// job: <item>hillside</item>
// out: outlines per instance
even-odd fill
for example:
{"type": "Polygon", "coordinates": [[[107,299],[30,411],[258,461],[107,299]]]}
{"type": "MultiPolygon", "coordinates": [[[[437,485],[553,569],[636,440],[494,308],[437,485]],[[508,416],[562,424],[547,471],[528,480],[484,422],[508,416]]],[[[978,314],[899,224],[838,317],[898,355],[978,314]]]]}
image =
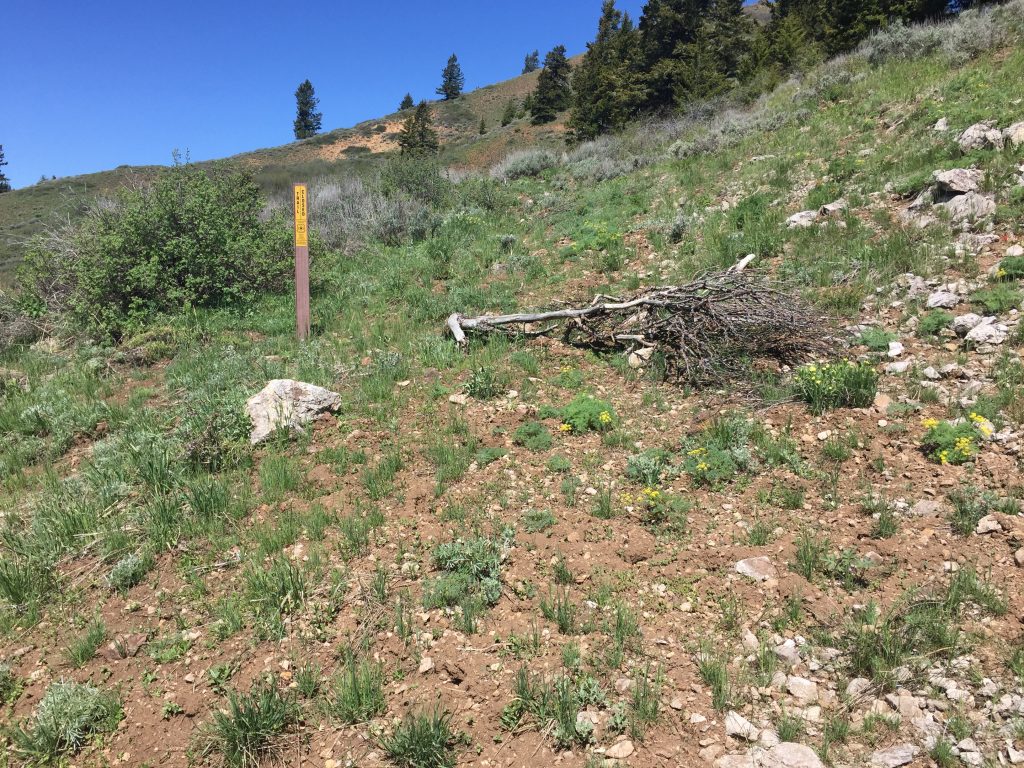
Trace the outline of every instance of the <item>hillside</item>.
{"type": "MultiPolygon", "coordinates": [[[[479,169],[491,166],[512,149],[530,146],[561,146],[564,127],[560,121],[541,127],[531,125],[528,117],[521,114],[510,126],[501,127],[501,117],[510,98],[521,102],[536,86],[537,73],[532,73],[470,91],[452,102],[438,101],[432,104],[444,150],[443,161],[457,168],[479,169]],[[479,134],[480,119],[484,119],[489,130],[483,135],[479,134]]],[[[397,151],[397,136],[405,115],[394,113],[350,127],[328,131],[313,138],[276,147],[251,151],[224,159],[204,162],[200,166],[243,167],[255,173],[268,193],[284,189],[296,181],[355,172],[377,159],[397,151]]],[[[95,199],[107,196],[132,178],[149,178],[157,167],[123,167],[115,170],[45,181],[0,196],[0,287],[9,282],[27,241],[34,235],[81,215],[95,199]]]]}
{"type": "MultiPolygon", "coordinates": [[[[316,180],[310,192],[324,219],[314,257],[313,338],[297,343],[291,295],[268,293],[243,309],[193,309],[133,326],[118,342],[86,342],[57,326],[36,342],[0,351],[0,719],[0,767],[64,758],[78,765],[518,766],[523,765],[754,768],[1000,765],[1024,762],[1024,544],[1022,430],[1024,426],[1024,2],[1018,0],[938,27],[893,28],[748,105],[723,103],[562,151],[522,122],[479,140],[468,134],[526,80],[479,91],[441,109],[456,163],[480,167],[522,141],[540,143],[477,174],[426,175],[418,164],[391,164],[381,188],[316,180]],[[734,375],[701,383],[667,377],[675,351],[602,334],[473,334],[462,351],[445,330],[447,317],[588,304],[718,274],[753,253],[740,286],[771,284],[778,301],[815,320],[816,357],[786,356],[786,338],[758,357],[727,360],[735,338],[717,350],[734,375]],[[323,387],[317,417],[252,446],[245,402],[278,379],[323,387]]],[[[390,119],[231,160],[264,169],[334,167],[333,147],[383,146],[390,119]]]]}

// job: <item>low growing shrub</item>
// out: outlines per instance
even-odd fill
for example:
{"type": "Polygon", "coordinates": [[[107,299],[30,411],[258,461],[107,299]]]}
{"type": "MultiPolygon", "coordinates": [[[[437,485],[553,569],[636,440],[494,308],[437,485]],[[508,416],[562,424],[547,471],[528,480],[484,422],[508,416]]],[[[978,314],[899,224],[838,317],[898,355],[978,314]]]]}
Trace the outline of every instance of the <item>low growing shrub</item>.
{"type": "Polygon", "coordinates": [[[813,412],[819,415],[829,409],[841,407],[866,407],[872,403],[877,392],[878,375],[871,364],[845,361],[840,363],[812,364],[801,367],[796,373],[796,382],[797,390],[802,399],[809,403],[813,412]]]}

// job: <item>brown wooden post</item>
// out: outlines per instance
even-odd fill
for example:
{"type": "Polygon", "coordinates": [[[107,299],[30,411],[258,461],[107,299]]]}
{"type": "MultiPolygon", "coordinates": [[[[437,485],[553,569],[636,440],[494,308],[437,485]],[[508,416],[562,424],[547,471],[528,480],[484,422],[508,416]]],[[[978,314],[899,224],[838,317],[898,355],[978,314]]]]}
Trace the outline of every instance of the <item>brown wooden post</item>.
{"type": "Polygon", "coordinates": [[[299,340],[306,341],[310,334],[310,322],[309,262],[308,243],[308,192],[306,184],[295,184],[294,190],[295,271],[297,332],[299,340]]]}

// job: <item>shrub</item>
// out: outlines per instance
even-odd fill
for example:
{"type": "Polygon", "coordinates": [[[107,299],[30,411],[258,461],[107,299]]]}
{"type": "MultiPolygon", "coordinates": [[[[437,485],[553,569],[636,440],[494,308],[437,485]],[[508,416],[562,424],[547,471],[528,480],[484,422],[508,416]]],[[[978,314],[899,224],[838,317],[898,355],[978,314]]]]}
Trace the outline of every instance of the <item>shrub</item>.
{"type": "Polygon", "coordinates": [[[20,278],[27,289],[43,298],[51,310],[66,311],[75,322],[90,330],[116,336],[158,313],[176,313],[187,307],[210,307],[248,302],[269,291],[281,290],[289,273],[289,232],[280,220],[265,221],[261,216],[263,205],[258,187],[250,176],[244,174],[212,175],[190,165],[179,165],[160,174],[150,186],[123,190],[112,204],[97,205],[77,228],[35,243],[30,249],[20,278]]]}
{"type": "Polygon", "coordinates": [[[147,553],[142,554],[134,553],[123,558],[114,564],[108,577],[108,583],[112,589],[121,592],[125,592],[140,583],[152,568],[154,564],[152,556],[147,553]]]}
{"type": "Polygon", "coordinates": [[[492,168],[490,172],[491,177],[506,182],[525,177],[538,175],[543,171],[553,167],[559,163],[560,159],[557,154],[549,150],[539,149],[541,150],[527,150],[517,151],[510,154],[492,168]]]}
{"type": "Polygon", "coordinates": [[[560,431],[580,434],[590,431],[606,432],[614,428],[617,418],[613,407],[609,402],[595,398],[591,395],[581,394],[557,412],[562,421],[560,431]]]}
{"type": "Polygon", "coordinates": [[[10,732],[14,749],[35,763],[47,763],[56,761],[62,756],[77,752],[91,736],[114,730],[122,715],[120,703],[116,696],[89,685],[66,681],[60,681],[50,685],[32,716],[30,723],[20,725],[10,732]]]}
{"type": "Polygon", "coordinates": [[[656,487],[660,482],[663,474],[668,467],[670,453],[661,449],[651,449],[629,457],[627,461],[626,475],[629,479],[650,487],[656,487]]]}
{"type": "Polygon", "coordinates": [[[738,468],[731,452],[714,446],[694,448],[687,452],[682,468],[695,484],[699,486],[717,487],[731,480],[737,472],[738,468]]]}
{"type": "Polygon", "coordinates": [[[919,335],[928,336],[938,336],[942,330],[949,327],[954,318],[952,314],[941,309],[937,309],[929,312],[921,317],[918,327],[919,335]]]}
{"type": "Polygon", "coordinates": [[[1015,257],[1009,257],[1005,258],[1000,262],[997,277],[1002,280],[1013,280],[1024,279],[1024,256],[1017,256],[1015,257]]]}
{"type": "Polygon", "coordinates": [[[955,425],[945,421],[941,422],[934,419],[926,419],[923,423],[927,430],[921,441],[921,449],[930,460],[942,464],[960,465],[969,461],[978,453],[978,429],[973,423],[965,422],[955,425]]]}
{"type": "Polygon", "coordinates": [[[882,328],[871,326],[860,332],[860,341],[870,350],[876,352],[883,352],[888,350],[889,342],[896,340],[896,335],[882,328]]]}
{"type": "Polygon", "coordinates": [[[996,283],[985,289],[975,291],[971,296],[971,301],[987,313],[994,314],[1004,313],[1018,306],[1021,302],[1022,297],[1020,291],[1011,285],[1003,283],[996,283]]]}
{"type": "Polygon", "coordinates": [[[872,403],[877,392],[878,374],[870,364],[846,361],[839,363],[830,363],[819,365],[812,364],[799,368],[796,373],[796,382],[798,393],[810,405],[813,412],[819,414],[831,408],[844,407],[866,407],[872,403]]]}
{"type": "Polygon", "coordinates": [[[523,446],[533,451],[541,451],[550,448],[553,442],[551,433],[544,425],[536,421],[532,421],[524,424],[517,428],[513,434],[513,442],[523,446]]]}

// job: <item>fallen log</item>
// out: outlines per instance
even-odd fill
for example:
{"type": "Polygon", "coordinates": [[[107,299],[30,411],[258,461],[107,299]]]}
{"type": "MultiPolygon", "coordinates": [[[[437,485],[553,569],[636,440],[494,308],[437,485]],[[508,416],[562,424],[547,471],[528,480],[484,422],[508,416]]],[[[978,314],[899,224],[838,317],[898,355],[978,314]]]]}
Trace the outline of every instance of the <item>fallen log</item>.
{"type": "Polygon", "coordinates": [[[709,383],[740,373],[754,360],[771,358],[785,365],[825,354],[830,346],[831,326],[827,319],[795,294],[761,276],[744,270],[754,256],[749,256],[730,269],[700,277],[685,285],[651,287],[625,297],[598,295],[587,305],[542,311],[468,317],[455,312],[447,320],[447,329],[462,348],[468,346],[468,333],[549,336],[558,332],[568,343],[606,350],[619,350],[627,354],[644,349],[660,352],[667,375],[696,384],[709,383]]]}

